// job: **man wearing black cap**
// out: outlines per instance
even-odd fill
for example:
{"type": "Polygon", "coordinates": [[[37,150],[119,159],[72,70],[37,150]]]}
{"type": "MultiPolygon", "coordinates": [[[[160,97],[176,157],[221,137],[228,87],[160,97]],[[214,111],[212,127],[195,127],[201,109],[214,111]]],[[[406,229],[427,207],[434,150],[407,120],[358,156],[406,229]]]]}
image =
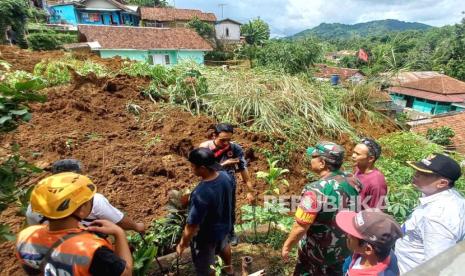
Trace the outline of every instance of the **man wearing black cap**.
{"type": "Polygon", "coordinates": [[[409,271],[456,244],[464,239],[465,235],[465,199],[453,188],[455,182],[461,177],[461,169],[458,163],[448,156],[438,153],[430,156],[418,162],[408,162],[408,164],[416,170],[412,181],[415,188],[419,190],[423,195],[420,199],[420,204],[416,207],[411,215],[406,221],[402,227],[404,233],[404,237],[396,242],[395,252],[401,274],[409,271]]]}
{"type": "Polygon", "coordinates": [[[233,186],[232,179],[226,172],[222,171],[221,165],[216,162],[214,154],[210,149],[204,148],[199,148],[193,150],[189,155],[189,160],[191,164],[192,170],[195,175],[201,177],[201,181],[192,192],[190,197],[187,224],[185,228],[180,242],[177,246],[176,251],[180,256],[190,243],[192,258],[197,275],[215,275],[215,271],[210,268],[215,262],[215,255],[218,254],[223,260],[225,265],[224,272],[228,275],[233,275],[233,270],[231,264],[231,248],[228,242],[228,234],[232,225],[232,214],[231,216],[233,186]]]}

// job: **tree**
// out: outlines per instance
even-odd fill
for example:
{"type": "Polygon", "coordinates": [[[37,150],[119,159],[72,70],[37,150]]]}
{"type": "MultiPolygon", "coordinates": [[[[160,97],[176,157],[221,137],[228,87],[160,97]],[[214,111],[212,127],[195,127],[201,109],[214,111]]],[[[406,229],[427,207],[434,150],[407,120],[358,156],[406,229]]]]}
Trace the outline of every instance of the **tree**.
{"type": "Polygon", "coordinates": [[[12,31],[14,31],[16,35],[16,39],[19,46],[23,48],[27,48],[27,42],[25,38],[25,28],[27,21],[28,15],[29,15],[26,2],[23,0],[2,0],[0,3],[0,42],[3,44],[7,43],[6,38],[6,33],[8,26],[11,26],[12,31]]]}
{"type": "Polygon", "coordinates": [[[446,68],[446,74],[452,76],[461,80],[465,80],[465,18],[463,18],[460,24],[455,25],[455,31],[452,42],[450,59],[448,60],[446,68]]]}
{"type": "Polygon", "coordinates": [[[253,20],[251,20],[247,23],[241,26],[241,35],[245,37],[246,42],[251,45],[263,45],[270,37],[270,30],[269,26],[266,22],[259,18],[253,20]]]}
{"type": "Polygon", "coordinates": [[[255,60],[257,65],[266,66],[292,74],[303,72],[305,72],[316,62],[322,57],[322,49],[320,44],[314,39],[309,38],[296,41],[274,40],[268,42],[258,49],[255,55],[255,60]]]}
{"type": "Polygon", "coordinates": [[[214,29],[212,25],[206,22],[200,20],[198,17],[194,17],[193,19],[189,21],[186,25],[186,27],[193,29],[201,36],[206,38],[210,38],[214,37],[215,31],[214,33],[214,29]]]}
{"type": "Polygon", "coordinates": [[[166,0],[128,0],[127,3],[130,4],[141,6],[152,7],[169,7],[168,1],[166,0]]]}

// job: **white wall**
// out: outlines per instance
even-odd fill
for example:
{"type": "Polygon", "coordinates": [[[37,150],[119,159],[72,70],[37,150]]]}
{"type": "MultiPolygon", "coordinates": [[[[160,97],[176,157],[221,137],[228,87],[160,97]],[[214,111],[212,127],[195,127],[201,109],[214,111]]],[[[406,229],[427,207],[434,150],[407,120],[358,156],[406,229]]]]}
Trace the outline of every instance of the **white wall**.
{"type": "Polygon", "coordinates": [[[85,2],[86,8],[105,9],[117,9],[119,8],[115,6],[107,1],[103,0],[89,0],[85,2]]]}
{"type": "Polygon", "coordinates": [[[239,41],[240,39],[240,25],[235,24],[231,22],[225,21],[215,25],[216,35],[217,39],[226,40],[235,40],[239,41]],[[226,29],[229,29],[229,36],[226,36],[226,29]]]}

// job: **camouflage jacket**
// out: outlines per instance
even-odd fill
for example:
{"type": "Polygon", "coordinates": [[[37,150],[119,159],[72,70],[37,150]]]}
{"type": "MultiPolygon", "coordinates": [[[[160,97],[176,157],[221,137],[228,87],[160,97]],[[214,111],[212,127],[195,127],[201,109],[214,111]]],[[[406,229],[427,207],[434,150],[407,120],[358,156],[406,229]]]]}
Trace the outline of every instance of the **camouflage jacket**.
{"type": "MultiPolygon", "coordinates": [[[[331,267],[341,267],[345,258],[350,255],[350,251],[346,248],[346,241],[343,233],[337,227],[335,223],[335,216],[339,208],[355,208],[358,194],[362,187],[360,182],[354,177],[340,171],[336,171],[324,178],[306,185],[303,190],[301,200],[295,216],[296,221],[301,224],[312,224],[304,237],[299,243],[299,262],[304,262],[308,273],[313,272],[311,267],[316,267],[319,271],[324,270],[324,266],[331,267]]],[[[320,274],[315,271],[315,275],[320,274]]],[[[301,273],[302,276],[307,273],[301,273]]]]}

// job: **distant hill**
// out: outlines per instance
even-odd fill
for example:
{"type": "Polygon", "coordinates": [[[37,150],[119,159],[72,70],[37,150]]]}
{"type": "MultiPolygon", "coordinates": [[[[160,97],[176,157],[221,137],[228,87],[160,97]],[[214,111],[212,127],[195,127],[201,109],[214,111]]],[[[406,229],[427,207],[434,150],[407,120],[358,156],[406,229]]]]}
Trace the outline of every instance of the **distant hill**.
{"type": "Polygon", "coordinates": [[[296,38],[312,36],[323,38],[349,38],[355,36],[381,35],[387,32],[392,32],[410,30],[426,30],[432,28],[432,26],[420,23],[399,21],[399,20],[388,19],[386,20],[380,20],[350,25],[335,23],[327,24],[329,23],[323,23],[316,27],[302,31],[288,38],[296,38]]]}

